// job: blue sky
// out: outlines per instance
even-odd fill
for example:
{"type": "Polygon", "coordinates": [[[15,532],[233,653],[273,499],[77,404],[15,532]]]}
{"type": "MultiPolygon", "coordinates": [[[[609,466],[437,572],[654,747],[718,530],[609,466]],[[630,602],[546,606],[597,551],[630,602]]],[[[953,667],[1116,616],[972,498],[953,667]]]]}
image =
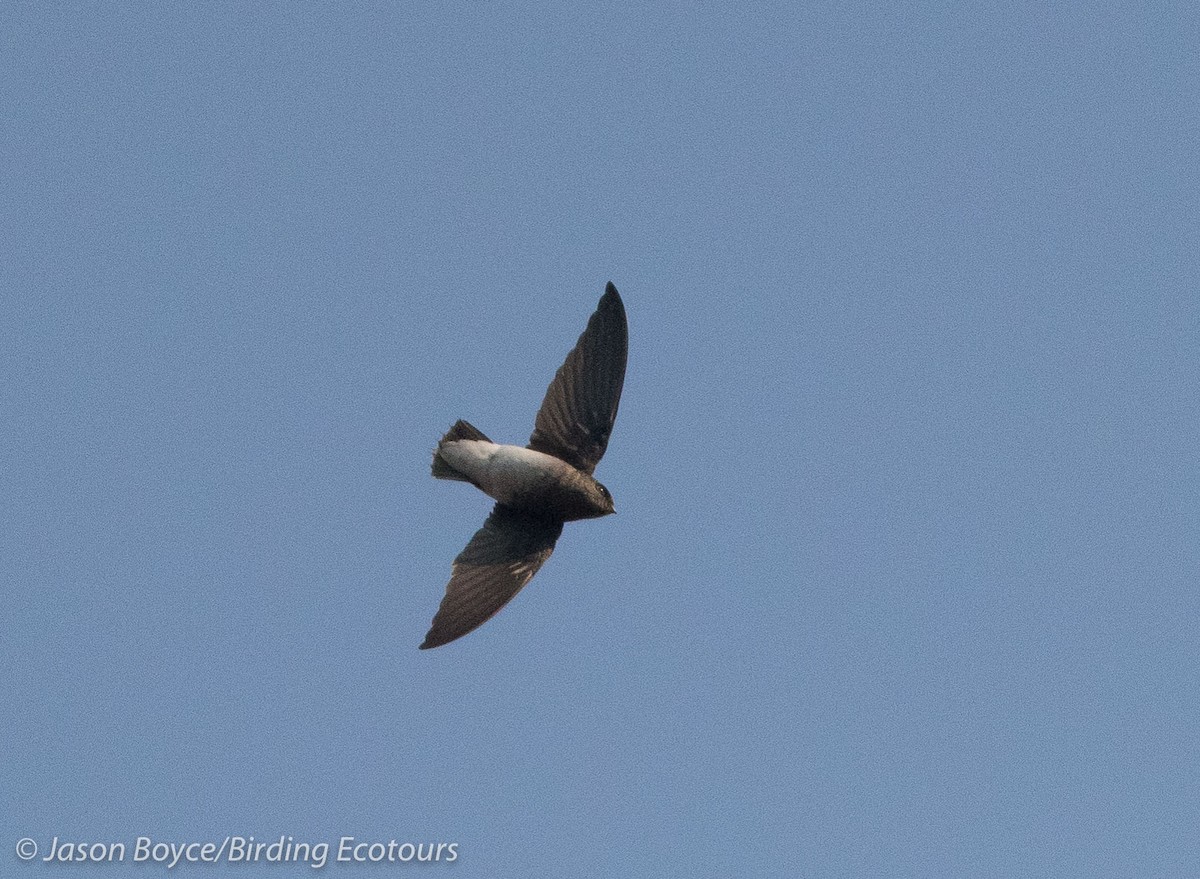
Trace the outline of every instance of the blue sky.
{"type": "MultiPolygon", "coordinates": [[[[99,842],[265,840],[456,843],[456,862],[375,868],[467,877],[858,876],[1188,876],[1200,873],[1198,381],[1200,18],[1192,4],[477,4],[14,4],[1,29],[0,193],[0,578],[4,587],[0,810],[5,875],[146,875],[165,867],[22,864],[13,852],[19,839],[99,842]],[[494,621],[445,649],[417,652],[456,555],[490,509],[475,489],[430,478],[429,450],[457,417],[504,442],[525,442],[545,388],[611,278],[626,299],[632,342],[621,414],[598,476],[614,493],[619,515],[569,526],[545,569],[494,621]]],[[[307,866],[179,865],[188,875],[300,875],[307,866]]]]}

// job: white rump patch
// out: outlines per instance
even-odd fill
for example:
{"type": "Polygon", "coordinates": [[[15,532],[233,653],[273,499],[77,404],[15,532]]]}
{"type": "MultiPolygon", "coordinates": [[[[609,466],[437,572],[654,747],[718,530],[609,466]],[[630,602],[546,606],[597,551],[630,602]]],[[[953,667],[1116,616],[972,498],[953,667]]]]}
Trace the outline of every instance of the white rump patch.
{"type": "Polygon", "coordinates": [[[489,495],[500,502],[510,502],[517,496],[531,491],[560,474],[567,465],[552,456],[519,446],[499,444],[475,440],[458,440],[443,443],[438,452],[452,467],[465,475],[489,495]]]}

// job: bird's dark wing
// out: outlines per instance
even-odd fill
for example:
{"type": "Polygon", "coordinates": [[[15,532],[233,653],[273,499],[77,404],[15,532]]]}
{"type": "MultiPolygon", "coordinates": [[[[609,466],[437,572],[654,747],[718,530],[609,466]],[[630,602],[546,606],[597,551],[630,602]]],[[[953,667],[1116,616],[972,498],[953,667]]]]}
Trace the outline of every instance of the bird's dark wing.
{"type": "Polygon", "coordinates": [[[534,575],[550,556],[563,527],[563,522],[534,516],[497,504],[483,526],[454,561],[447,590],[421,649],[436,647],[457,639],[478,627],[500,610],[534,575]]]}
{"type": "Polygon", "coordinates": [[[626,366],[628,343],[627,321],[623,304],[615,287],[610,282],[585,330],[552,381],[543,400],[528,447],[564,460],[590,475],[605,452],[618,409],[626,366]]]}

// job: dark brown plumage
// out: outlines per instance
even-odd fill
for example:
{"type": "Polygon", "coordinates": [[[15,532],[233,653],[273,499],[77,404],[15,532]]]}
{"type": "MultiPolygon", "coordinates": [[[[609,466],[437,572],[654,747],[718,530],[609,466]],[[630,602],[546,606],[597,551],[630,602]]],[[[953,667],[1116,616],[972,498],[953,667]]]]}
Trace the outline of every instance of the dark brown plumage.
{"type": "Polygon", "coordinates": [[[614,511],[611,495],[591,474],[606,450],[618,409],[627,361],[627,322],[623,304],[615,287],[610,282],[587,326],[551,382],[537,416],[530,442],[526,448],[496,444],[467,422],[459,420],[440,441],[431,466],[434,477],[470,482],[498,500],[490,516],[454,561],[446,592],[421,649],[437,647],[467,634],[499,611],[534,575],[550,556],[566,521],[606,515],[614,511]]]}

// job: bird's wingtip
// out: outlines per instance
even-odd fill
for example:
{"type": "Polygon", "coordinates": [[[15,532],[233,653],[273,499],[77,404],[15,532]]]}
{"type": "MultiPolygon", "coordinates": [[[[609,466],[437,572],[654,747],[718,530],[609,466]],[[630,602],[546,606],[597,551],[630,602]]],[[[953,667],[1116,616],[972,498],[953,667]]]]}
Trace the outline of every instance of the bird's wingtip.
{"type": "Polygon", "coordinates": [[[615,285],[610,280],[606,285],[605,292],[599,302],[598,308],[613,310],[619,309],[623,311],[623,301],[615,285]]]}

